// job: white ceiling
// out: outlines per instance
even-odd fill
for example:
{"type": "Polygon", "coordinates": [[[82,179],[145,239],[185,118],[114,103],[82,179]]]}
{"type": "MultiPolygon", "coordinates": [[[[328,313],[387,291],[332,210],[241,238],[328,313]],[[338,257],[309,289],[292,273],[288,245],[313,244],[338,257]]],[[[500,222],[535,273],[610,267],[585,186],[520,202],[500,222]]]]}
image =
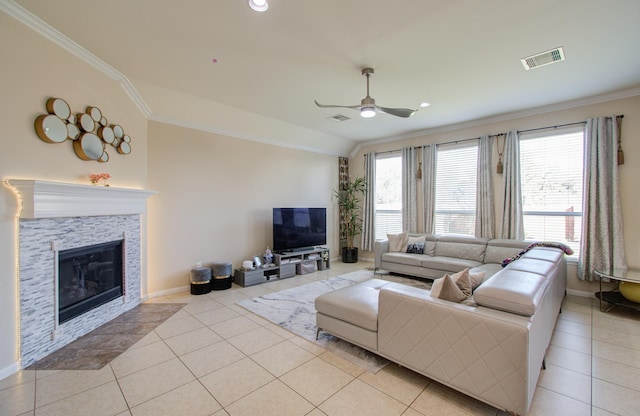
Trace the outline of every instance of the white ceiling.
{"type": "Polygon", "coordinates": [[[190,124],[184,109],[192,106],[222,110],[190,120],[205,129],[223,126],[224,132],[241,137],[268,136],[272,142],[300,139],[301,146],[322,151],[323,142],[335,144],[330,152],[346,153],[361,141],[413,135],[425,130],[613,92],[635,89],[640,86],[640,23],[640,0],[480,0],[269,0],[269,11],[260,14],[248,8],[246,0],[55,0],[15,0],[18,4],[124,75],[132,83],[155,117],[190,124]],[[423,100],[433,104],[407,120],[381,113],[372,119],[362,119],[355,110],[316,108],[314,99],[327,104],[356,105],[366,94],[365,80],[359,73],[363,66],[372,66],[377,73],[371,80],[371,95],[380,106],[416,108],[423,100]],[[562,45],[567,60],[525,72],[519,59],[562,45]],[[260,133],[247,129],[254,115],[257,125],[265,126],[260,133]],[[327,119],[338,113],[352,119],[341,123],[327,119]]]}

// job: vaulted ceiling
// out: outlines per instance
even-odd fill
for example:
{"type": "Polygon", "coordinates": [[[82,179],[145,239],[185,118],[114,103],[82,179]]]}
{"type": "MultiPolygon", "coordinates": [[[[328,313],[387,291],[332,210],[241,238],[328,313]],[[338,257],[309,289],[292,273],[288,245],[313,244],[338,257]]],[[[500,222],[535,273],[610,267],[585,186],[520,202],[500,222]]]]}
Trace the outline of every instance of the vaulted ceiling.
{"type": "Polygon", "coordinates": [[[640,88],[640,23],[640,2],[636,0],[529,0],[269,0],[269,10],[261,14],[250,9],[246,0],[53,0],[0,0],[36,18],[36,24],[50,27],[123,75],[147,104],[152,119],[166,120],[235,136],[300,147],[332,154],[346,154],[360,142],[416,135],[431,129],[495,117],[605,94],[621,94],[640,88]],[[432,105],[407,119],[381,114],[371,119],[362,119],[354,109],[319,109],[314,102],[357,105],[366,94],[365,80],[359,70],[368,65],[377,72],[371,80],[371,94],[380,106],[414,108],[425,101],[432,105]],[[520,61],[524,57],[562,46],[567,60],[526,71],[520,61]],[[339,113],[351,119],[339,123],[329,118],[339,113]]]}

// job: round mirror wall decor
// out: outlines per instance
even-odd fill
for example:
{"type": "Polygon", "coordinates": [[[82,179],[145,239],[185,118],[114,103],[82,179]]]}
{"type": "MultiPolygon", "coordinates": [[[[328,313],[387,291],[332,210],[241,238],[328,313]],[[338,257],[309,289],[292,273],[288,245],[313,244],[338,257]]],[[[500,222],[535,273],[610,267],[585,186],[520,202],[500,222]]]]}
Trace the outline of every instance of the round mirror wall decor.
{"type": "Polygon", "coordinates": [[[51,97],[47,100],[45,106],[47,113],[39,115],[34,122],[35,132],[40,139],[48,143],[61,143],[68,140],[72,141],[75,153],[81,160],[92,160],[104,163],[109,162],[109,155],[106,150],[108,145],[115,149],[118,154],[126,155],[131,153],[131,138],[119,124],[109,124],[107,118],[98,107],[88,105],[84,113],[73,114],[69,105],[64,99],[51,97]]]}

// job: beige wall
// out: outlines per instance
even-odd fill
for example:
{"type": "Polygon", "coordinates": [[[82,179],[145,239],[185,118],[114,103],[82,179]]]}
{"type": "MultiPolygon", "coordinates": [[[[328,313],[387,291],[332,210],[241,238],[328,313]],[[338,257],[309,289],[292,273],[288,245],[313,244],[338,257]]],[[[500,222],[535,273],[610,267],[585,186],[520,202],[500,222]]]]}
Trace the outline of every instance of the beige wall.
{"type": "MultiPolygon", "coordinates": [[[[111,183],[115,186],[145,188],[147,177],[147,122],[118,83],[3,13],[0,13],[0,38],[3,42],[0,57],[0,87],[1,95],[0,119],[3,132],[0,136],[0,178],[18,178],[87,183],[89,173],[108,172],[113,176],[111,183]],[[58,97],[67,100],[73,112],[83,112],[87,106],[98,106],[110,122],[121,124],[132,139],[132,154],[125,156],[110,151],[111,160],[106,164],[83,161],[74,154],[71,143],[49,144],[39,139],[34,132],[34,119],[44,112],[47,97],[58,97]]],[[[0,378],[14,368],[18,357],[17,342],[16,225],[17,201],[12,191],[2,184],[0,188],[0,378]]]]}
{"type": "Polygon", "coordinates": [[[330,248],[337,247],[334,205],[331,200],[331,189],[335,188],[338,180],[338,158],[227,137],[156,122],[149,122],[149,188],[160,192],[149,202],[149,291],[152,295],[186,287],[189,282],[189,272],[197,262],[231,261],[236,268],[254,255],[261,255],[272,242],[272,207],[327,207],[328,241],[330,248]]]}
{"type": "MultiPolygon", "coordinates": [[[[351,160],[350,169],[352,175],[363,175],[363,155],[368,152],[379,152],[400,149],[406,146],[413,146],[478,137],[483,134],[495,134],[515,129],[522,130],[583,121],[590,117],[624,114],[622,125],[622,140],[626,163],[619,168],[625,239],[626,259],[630,267],[640,268],[640,212],[637,208],[640,204],[640,194],[637,181],[640,176],[640,95],[630,98],[622,99],[565,110],[462,129],[453,130],[399,141],[375,144],[361,148],[351,160]]],[[[577,291],[588,292],[596,290],[596,283],[588,284],[577,279],[577,268],[575,264],[570,264],[568,289],[577,291]]],[[[494,173],[495,195],[495,204],[498,224],[501,220],[501,197],[503,188],[503,177],[494,173]]],[[[497,162],[497,150],[494,144],[494,167],[497,162]]]]}

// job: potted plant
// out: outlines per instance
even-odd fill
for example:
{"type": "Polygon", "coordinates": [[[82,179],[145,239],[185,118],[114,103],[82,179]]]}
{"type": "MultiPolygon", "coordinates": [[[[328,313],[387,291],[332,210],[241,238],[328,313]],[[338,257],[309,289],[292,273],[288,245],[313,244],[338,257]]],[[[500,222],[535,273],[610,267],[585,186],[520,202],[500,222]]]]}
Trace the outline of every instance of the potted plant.
{"type": "Polygon", "coordinates": [[[341,232],[344,236],[346,245],[342,248],[342,261],[346,263],[354,263],[358,261],[358,248],[354,246],[354,238],[361,233],[362,229],[361,204],[361,198],[366,194],[366,182],[364,178],[360,177],[350,181],[339,189],[334,191],[338,201],[340,219],[341,221],[341,232]]]}

